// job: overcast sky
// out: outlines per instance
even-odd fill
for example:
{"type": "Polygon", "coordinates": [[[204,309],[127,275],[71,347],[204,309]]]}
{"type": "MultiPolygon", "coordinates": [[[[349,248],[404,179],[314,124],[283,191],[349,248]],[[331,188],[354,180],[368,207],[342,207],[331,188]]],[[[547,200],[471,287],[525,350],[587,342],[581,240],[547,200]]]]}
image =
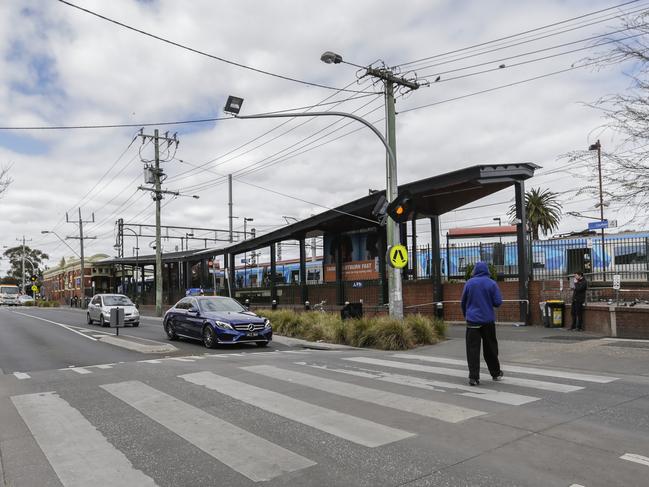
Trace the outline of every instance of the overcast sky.
{"type": "MultiPolygon", "coordinates": [[[[243,114],[278,110],[357,98],[321,108],[353,112],[384,128],[384,111],[380,88],[366,78],[357,82],[357,68],[347,64],[327,65],[318,60],[324,50],[336,51],[347,61],[364,67],[379,60],[431,85],[397,98],[398,179],[401,184],[476,164],[532,162],[544,167],[527,185],[561,191],[564,210],[596,215],[595,199],[568,192],[584,183],[560,171],[559,154],[586,148],[599,137],[605,149],[617,148],[620,137],[601,129],[602,114],[583,105],[601,96],[626,90],[630,83],[621,65],[599,70],[587,67],[455,101],[446,100],[568,68],[595,51],[585,50],[516,66],[510,65],[588,46],[583,40],[620,29],[613,10],[443,57],[439,55],[611,7],[617,2],[587,0],[411,1],[271,1],[72,0],[77,5],[145,31],[228,60],[287,77],[349,91],[322,88],[258,73],[161,42],[103,20],[54,0],[0,1],[0,126],[132,124],[136,127],[86,130],[0,130],[0,164],[9,167],[13,183],[0,202],[2,245],[14,246],[24,234],[31,245],[51,254],[50,267],[72,252],[53,235],[41,235],[41,230],[53,230],[62,237],[78,234],[78,227],[65,221],[65,213],[76,220],[80,206],[84,220],[96,216],[83,232],[98,239],[86,243],[86,256],[102,252],[114,256],[115,220],[154,224],[154,206],[149,194],[136,189],[142,182],[142,159],[152,159],[152,148],[136,137],[139,124],[220,117],[228,93],[244,97],[243,114]]],[[[178,134],[178,151],[164,152],[165,188],[201,198],[164,199],[163,224],[227,229],[227,186],[222,175],[234,173],[234,215],[252,218],[259,234],[286,223],[283,215],[302,218],[385,187],[385,151],[372,132],[348,121],[325,118],[292,120],[230,120],[159,128],[178,134]],[[195,167],[211,161],[202,171],[195,167]]],[[[505,216],[513,198],[513,188],[476,204],[500,204],[444,215],[441,228],[487,224],[505,216]]],[[[583,229],[587,221],[566,217],[559,232],[583,229]]],[[[625,223],[625,209],[609,208],[606,215],[625,223]]],[[[635,10],[648,4],[641,1],[622,8],[635,10]]],[[[171,251],[180,241],[164,242],[165,251],[171,251]]],[[[136,242],[126,237],[127,256],[136,242]]],[[[149,243],[140,241],[141,254],[149,243]]]]}

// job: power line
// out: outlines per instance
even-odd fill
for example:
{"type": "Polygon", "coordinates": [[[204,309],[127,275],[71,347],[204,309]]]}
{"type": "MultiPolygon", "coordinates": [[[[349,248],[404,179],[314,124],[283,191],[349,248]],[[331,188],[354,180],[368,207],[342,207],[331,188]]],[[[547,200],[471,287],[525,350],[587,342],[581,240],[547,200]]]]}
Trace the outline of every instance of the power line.
{"type": "Polygon", "coordinates": [[[262,74],[281,79],[302,84],[331,90],[352,92],[355,93],[368,93],[363,91],[342,89],[312,82],[302,80],[256,68],[223,58],[156,35],[118,21],[77,5],[65,0],[58,0],[59,2],[121,27],[138,33],[168,44],[221,62],[262,74]]]}
{"type": "Polygon", "coordinates": [[[568,23],[604,12],[620,8],[630,4],[636,3],[641,0],[632,0],[617,5],[578,16],[556,22],[517,33],[506,36],[457,49],[407,62],[396,65],[395,67],[402,67],[433,59],[442,57],[466,51],[498,42],[519,37],[523,35],[548,29],[548,28],[568,23]]]}
{"type": "MultiPolygon", "coordinates": [[[[597,61],[587,63],[548,73],[510,83],[502,85],[455,97],[427,104],[414,107],[399,111],[398,113],[400,114],[424,108],[426,108],[466,98],[499,90],[537,80],[559,74],[571,71],[596,64],[599,62],[597,61]]],[[[622,59],[622,56],[615,59],[622,59]]]]}

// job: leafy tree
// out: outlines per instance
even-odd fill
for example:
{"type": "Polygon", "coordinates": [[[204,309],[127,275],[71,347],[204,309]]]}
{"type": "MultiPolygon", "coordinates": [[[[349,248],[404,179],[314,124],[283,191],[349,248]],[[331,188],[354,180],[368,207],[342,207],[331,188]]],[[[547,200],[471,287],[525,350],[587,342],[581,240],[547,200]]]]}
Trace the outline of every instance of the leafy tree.
{"type": "MultiPolygon", "coordinates": [[[[533,188],[525,193],[525,198],[527,225],[532,234],[533,239],[539,239],[539,228],[546,235],[557,229],[561,218],[561,204],[557,201],[558,194],[545,189],[542,192],[540,188],[533,188]]],[[[516,218],[516,206],[512,205],[509,210],[508,215],[512,221],[516,218]]]]}
{"type": "MultiPolygon", "coordinates": [[[[43,261],[49,259],[48,255],[37,249],[33,249],[28,246],[24,246],[25,266],[25,280],[34,273],[40,278],[42,277],[42,268],[43,261]]],[[[3,255],[9,259],[10,269],[7,274],[7,277],[13,277],[22,283],[22,268],[23,246],[19,245],[6,250],[3,255]]]]}

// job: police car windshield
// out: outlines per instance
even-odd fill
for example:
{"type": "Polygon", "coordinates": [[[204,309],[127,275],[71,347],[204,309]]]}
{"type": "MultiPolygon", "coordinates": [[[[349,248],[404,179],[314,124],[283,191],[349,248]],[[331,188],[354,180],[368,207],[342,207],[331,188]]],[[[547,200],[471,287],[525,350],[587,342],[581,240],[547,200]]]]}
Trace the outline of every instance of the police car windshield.
{"type": "Polygon", "coordinates": [[[230,298],[208,298],[206,299],[200,299],[198,300],[201,311],[208,312],[242,312],[247,310],[236,301],[230,298]]]}
{"type": "Polygon", "coordinates": [[[128,297],[124,296],[104,296],[103,300],[104,302],[104,306],[133,306],[132,301],[128,297]]]}

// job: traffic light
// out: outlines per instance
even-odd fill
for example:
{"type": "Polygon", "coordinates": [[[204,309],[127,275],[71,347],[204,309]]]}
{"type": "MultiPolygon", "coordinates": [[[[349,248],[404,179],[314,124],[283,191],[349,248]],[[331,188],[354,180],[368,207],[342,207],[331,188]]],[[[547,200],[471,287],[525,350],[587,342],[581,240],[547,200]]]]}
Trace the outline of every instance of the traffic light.
{"type": "Polygon", "coordinates": [[[37,277],[37,276],[33,274],[30,278],[31,282],[36,282],[38,278],[37,277]]]}
{"type": "Polygon", "coordinates": [[[405,191],[403,193],[399,194],[395,200],[387,206],[387,213],[395,222],[400,223],[407,222],[414,211],[414,203],[409,192],[405,191]]]}

